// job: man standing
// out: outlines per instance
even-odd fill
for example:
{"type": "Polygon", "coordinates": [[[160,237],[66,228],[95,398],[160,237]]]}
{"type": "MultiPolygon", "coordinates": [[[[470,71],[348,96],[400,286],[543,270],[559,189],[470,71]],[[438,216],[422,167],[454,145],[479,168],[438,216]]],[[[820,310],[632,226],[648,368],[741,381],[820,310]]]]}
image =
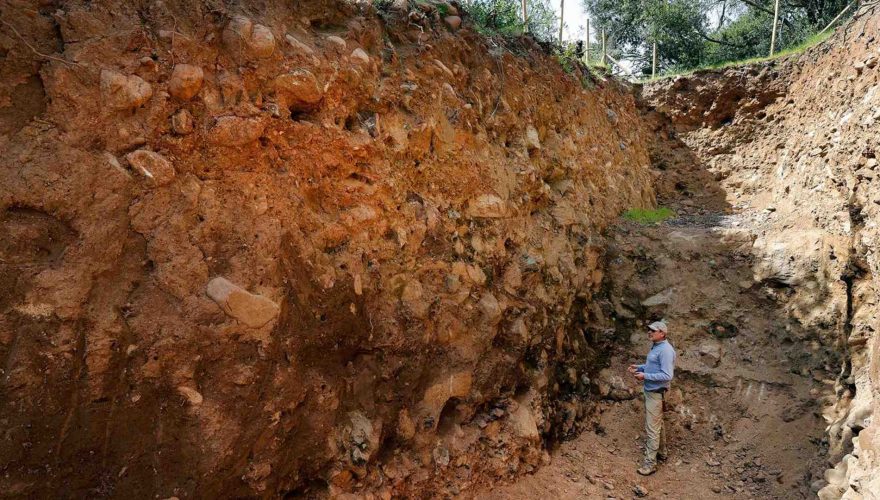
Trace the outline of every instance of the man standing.
{"type": "Polygon", "coordinates": [[[676,354],[671,344],[666,340],[668,328],[663,320],[651,323],[648,327],[648,335],[653,344],[644,365],[630,365],[628,371],[633,374],[635,378],[643,382],[643,391],[645,403],[645,422],[647,437],[644,462],[637,472],[642,475],[649,475],[656,472],[657,459],[665,460],[667,455],[666,442],[666,436],[663,427],[663,399],[673,377],[676,354]]]}

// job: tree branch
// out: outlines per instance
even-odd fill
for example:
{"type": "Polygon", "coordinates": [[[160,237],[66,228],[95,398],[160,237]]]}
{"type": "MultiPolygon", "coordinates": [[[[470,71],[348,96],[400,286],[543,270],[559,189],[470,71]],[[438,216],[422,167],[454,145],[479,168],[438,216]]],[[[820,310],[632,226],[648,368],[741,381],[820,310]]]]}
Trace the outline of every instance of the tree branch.
{"type": "MultiPolygon", "coordinates": [[[[739,0],[744,3],[756,9],[766,13],[774,17],[774,12],[762,6],[751,0],[739,0]]],[[[780,20],[786,25],[791,28],[795,27],[784,17],[780,16],[780,20]]]]}
{"type": "Polygon", "coordinates": [[[32,45],[17,31],[15,27],[4,20],[0,18],[0,22],[11,30],[19,39],[27,47],[37,56],[46,59],[54,60],[69,65],[79,65],[79,63],[69,61],[56,56],[45,54],[40,52],[32,45]]]}

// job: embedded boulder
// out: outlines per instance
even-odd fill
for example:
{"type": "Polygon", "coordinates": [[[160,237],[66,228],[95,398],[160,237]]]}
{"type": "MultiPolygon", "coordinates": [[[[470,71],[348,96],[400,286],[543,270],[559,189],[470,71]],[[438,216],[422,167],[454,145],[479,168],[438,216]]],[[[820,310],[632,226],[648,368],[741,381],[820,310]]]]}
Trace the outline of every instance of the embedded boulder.
{"type": "Polygon", "coordinates": [[[460,398],[466,397],[470,392],[473,382],[473,373],[468,370],[447,375],[426,390],[422,402],[422,407],[426,422],[432,425],[436,425],[443,408],[450,399],[455,397],[460,398]]]}
{"type": "Polygon", "coordinates": [[[186,64],[176,64],[169,81],[169,93],[173,96],[183,100],[188,100],[195,96],[201,89],[204,77],[203,70],[197,66],[186,64]]]}
{"type": "Polygon", "coordinates": [[[100,86],[104,102],[113,109],[120,110],[134,109],[143,105],[151,98],[153,93],[151,85],[138,76],[134,75],[127,75],[111,70],[102,70],[100,76],[100,86]]]}
{"type": "Polygon", "coordinates": [[[291,108],[300,109],[310,107],[320,102],[323,96],[321,88],[315,75],[310,71],[303,69],[299,69],[276,77],[272,85],[277,98],[280,104],[287,108],[291,108]]]}
{"type": "Polygon", "coordinates": [[[254,142],[261,136],[265,128],[264,122],[256,118],[248,118],[233,116],[224,116],[217,119],[215,124],[209,132],[209,138],[210,142],[217,145],[232,146],[240,146],[254,142]]]}
{"type": "Polygon", "coordinates": [[[162,186],[171,182],[175,176],[175,170],[170,161],[160,154],[152,151],[142,149],[132,152],[125,156],[132,168],[151,182],[155,186],[162,186]]]}
{"type": "Polygon", "coordinates": [[[467,214],[472,217],[479,218],[503,218],[510,216],[510,211],[506,202],[497,196],[492,194],[483,194],[469,201],[467,209],[467,214]]]}
{"type": "Polygon", "coordinates": [[[274,53],[275,45],[274,35],[268,27],[255,23],[247,17],[238,15],[233,17],[224,30],[222,36],[223,43],[235,58],[251,58],[263,59],[269,57],[274,53]]]}
{"type": "Polygon", "coordinates": [[[218,304],[225,313],[251,328],[258,328],[264,326],[276,318],[280,311],[279,306],[269,299],[261,295],[251,293],[239,286],[222,277],[213,278],[208,284],[206,291],[208,296],[218,304]]]}

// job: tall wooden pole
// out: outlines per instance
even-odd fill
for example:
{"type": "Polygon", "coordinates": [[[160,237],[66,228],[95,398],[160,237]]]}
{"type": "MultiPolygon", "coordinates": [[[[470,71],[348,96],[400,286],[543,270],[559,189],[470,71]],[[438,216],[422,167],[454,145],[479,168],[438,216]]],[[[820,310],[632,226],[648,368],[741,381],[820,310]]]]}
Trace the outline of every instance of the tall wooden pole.
{"type": "Polygon", "coordinates": [[[777,27],[778,23],[779,5],[779,0],[775,0],[774,16],[773,25],[773,29],[771,37],[769,56],[772,57],[774,53],[775,47],[777,27]]]}
{"type": "Polygon", "coordinates": [[[589,65],[590,59],[590,45],[591,47],[590,38],[590,20],[591,19],[587,18],[586,23],[586,64],[589,65]]]}
{"type": "Polygon", "coordinates": [[[657,64],[657,43],[658,42],[654,41],[653,46],[652,68],[652,79],[656,78],[657,64]]]}
{"type": "Polygon", "coordinates": [[[601,44],[602,54],[601,63],[603,66],[607,64],[606,51],[606,34],[604,26],[601,31],[601,44]]]}
{"type": "Polygon", "coordinates": [[[559,43],[561,46],[563,39],[564,16],[564,0],[560,0],[560,14],[559,37],[559,43]]]}
{"type": "Polygon", "coordinates": [[[524,27],[524,33],[528,33],[529,32],[528,21],[527,4],[527,0],[521,0],[522,7],[522,11],[524,27]]]}

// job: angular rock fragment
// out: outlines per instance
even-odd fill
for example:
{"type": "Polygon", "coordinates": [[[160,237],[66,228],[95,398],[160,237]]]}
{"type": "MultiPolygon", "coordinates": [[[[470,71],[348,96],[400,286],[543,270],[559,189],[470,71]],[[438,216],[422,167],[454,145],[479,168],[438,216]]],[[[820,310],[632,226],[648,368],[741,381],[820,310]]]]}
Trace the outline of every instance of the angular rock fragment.
{"type": "Polygon", "coordinates": [[[703,363],[710,367],[718,366],[722,357],[722,346],[720,342],[714,338],[710,338],[703,341],[697,346],[697,350],[703,363]]]}
{"type": "Polygon", "coordinates": [[[398,415],[397,436],[405,440],[409,440],[413,438],[416,432],[415,425],[412,420],[407,409],[403,408],[398,415]]]}
{"type": "Polygon", "coordinates": [[[203,403],[203,396],[196,390],[192,388],[184,386],[178,386],[177,389],[178,393],[185,397],[190,404],[195,406],[203,403]]]}
{"type": "Polygon", "coordinates": [[[421,284],[418,280],[413,280],[406,284],[403,290],[401,300],[405,306],[415,317],[421,318],[426,317],[430,303],[425,300],[423,296],[423,288],[421,284]]]}
{"type": "Polygon", "coordinates": [[[251,293],[222,277],[216,277],[209,282],[206,289],[207,295],[219,305],[225,313],[252,328],[258,328],[264,326],[277,317],[280,311],[279,306],[269,299],[261,295],[251,293]]]}
{"type": "Polygon", "coordinates": [[[489,324],[496,324],[501,318],[503,311],[496,297],[491,292],[486,292],[481,298],[479,302],[479,306],[485,321],[489,324]]]}
{"type": "Polygon", "coordinates": [[[469,281],[477,285],[482,286],[486,284],[487,278],[485,273],[480,266],[473,265],[467,265],[465,268],[466,275],[469,281]]]}
{"type": "Polygon", "coordinates": [[[326,36],[326,40],[338,49],[342,50],[346,48],[347,44],[345,40],[340,37],[336,36],[326,36]]]}
{"type": "Polygon", "coordinates": [[[195,96],[201,88],[203,82],[204,76],[203,70],[197,66],[186,64],[176,64],[169,81],[169,93],[173,96],[183,100],[188,100],[195,96]]]}
{"type": "Polygon", "coordinates": [[[284,36],[288,44],[296,50],[304,54],[309,55],[314,55],[314,49],[299,40],[295,37],[289,34],[284,36]]]}
{"type": "Polygon", "coordinates": [[[364,50],[360,48],[356,48],[350,56],[351,60],[354,62],[362,64],[368,64],[370,60],[369,56],[364,50]]]}
{"type": "Polygon", "coordinates": [[[194,126],[193,116],[186,110],[182,109],[172,116],[172,130],[179,135],[186,135],[192,133],[194,126]]]}
{"type": "Polygon", "coordinates": [[[496,195],[488,194],[484,194],[470,200],[467,207],[467,214],[472,217],[481,218],[503,218],[509,216],[509,209],[507,203],[496,195]]]}
{"type": "Polygon", "coordinates": [[[171,182],[174,178],[176,174],[173,165],[165,157],[158,153],[151,151],[142,149],[133,152],[126,155],[126,159],[134,170],[146,178],[155,186],[162,186],[171,182]]]}
{"type": "Polygon", "coordinates": [[[642,305],[646,307],[650,307],[662,305],[667,305],[671,303],[675,290],[674,288],[668,288],[642,301],[642,305]]]}
{"type": "Polygon", "coordinates": [[[526,129],[526,143],[529,150],[541,150],[541,145],[539,135],[536,129],[532,125],[528,125],[526,129]]]}
{"type": "Polygon", "coordinates": [[[536,419],[535,419],[529,404],[520,403],[516,410],[510,413],[509,417],[509,424],[516,436],[532,441],[537,441],[540,437],[536,419]]]}
{"type": "Polygon", "coordinates": [[[131,75],[127,76],[111,70],[102,70],[100,76],[100,85],[103,98],[105,103],[110,107],[117,110],[124,110],[137,108],[145,104],[152,96],[152,87],[146,81],[135,75],[131,75]]]}

